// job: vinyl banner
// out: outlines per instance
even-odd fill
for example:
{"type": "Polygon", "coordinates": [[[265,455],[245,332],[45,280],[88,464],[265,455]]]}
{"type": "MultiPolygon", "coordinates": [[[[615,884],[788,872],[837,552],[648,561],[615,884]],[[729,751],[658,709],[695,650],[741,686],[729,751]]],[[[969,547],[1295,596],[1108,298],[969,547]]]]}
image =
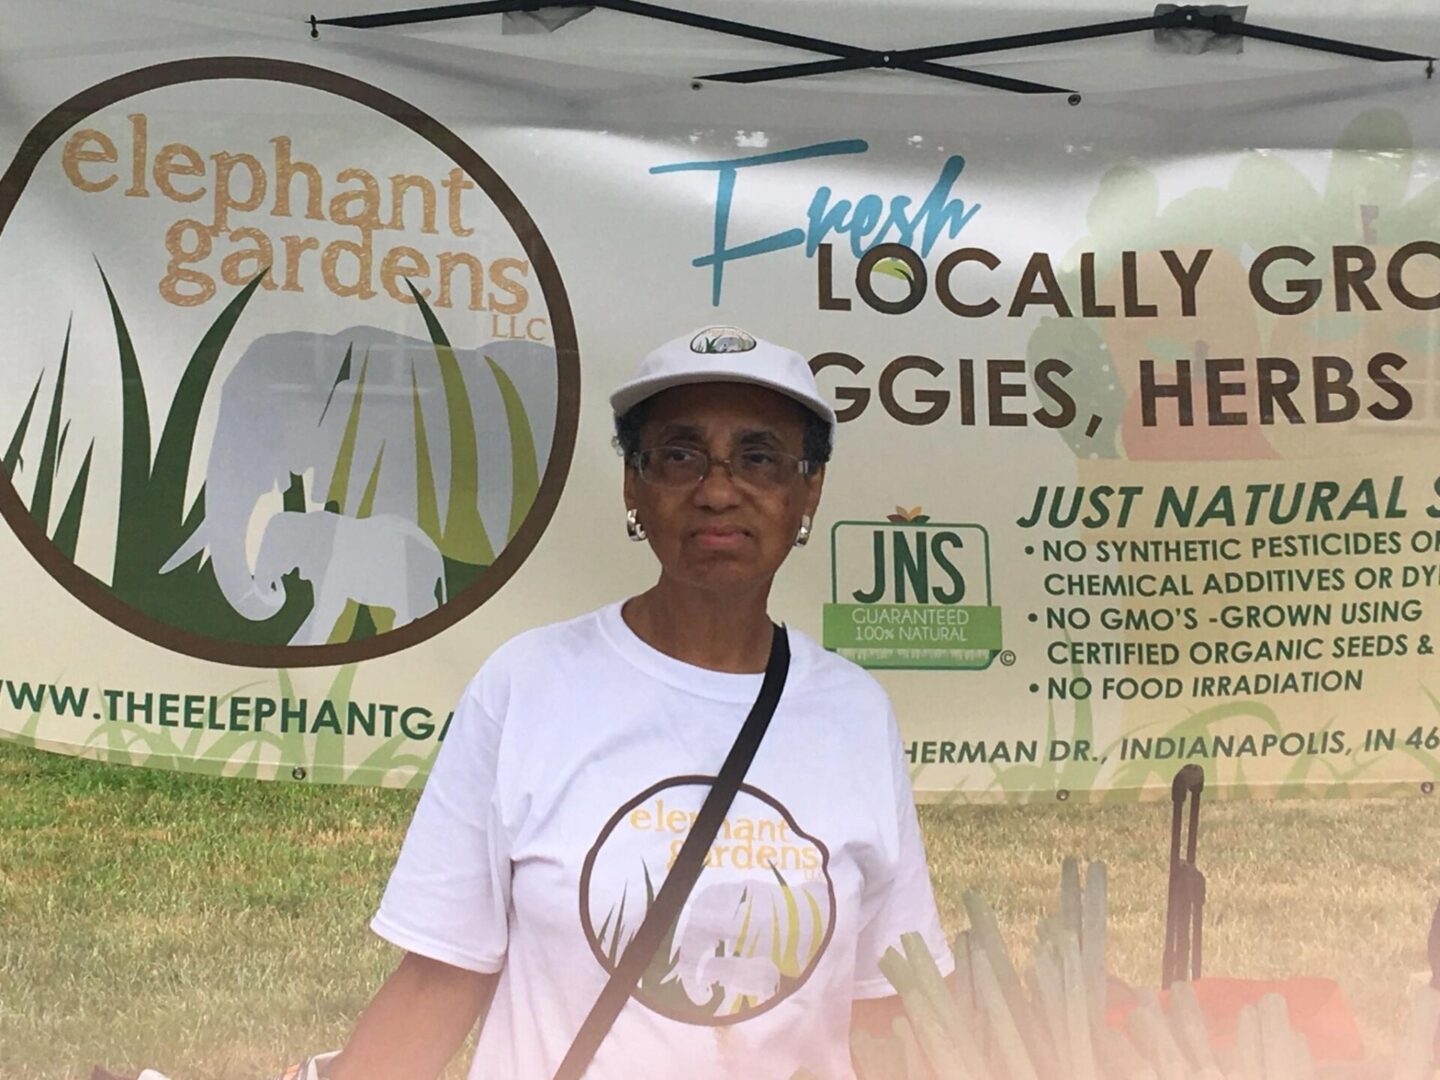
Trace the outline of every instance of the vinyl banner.
{"type": "Polygon", "coordinates": [[[1197,762],[1224,796],[1428,791],[1440,767],[1440,112],[1422,74],[1319,96],[1277,96],[1158,114],[1125,97],[1081,105],[941,87],[893,97],[678,84],[663,96],[558,94],[543,69],[496,78],[300,35],[241,56],[223,40],[28,62],[0,74],[6,171],[0,186],[0,504],[6,626],[0,642],[0,733],[55,751],[232,776],[393,785],[422,783],[465,683],[490,652],[515,633],[643,591],[658,572],[646,545],[627,543],[607,396],[648,349],[683,332],[716,349],[755,334],[804,352],[841,419],[813,539],[780,570],[771,611],[872,673],[890,692],[923,797],[1162,797],[1181,766],[1197,762]]]}

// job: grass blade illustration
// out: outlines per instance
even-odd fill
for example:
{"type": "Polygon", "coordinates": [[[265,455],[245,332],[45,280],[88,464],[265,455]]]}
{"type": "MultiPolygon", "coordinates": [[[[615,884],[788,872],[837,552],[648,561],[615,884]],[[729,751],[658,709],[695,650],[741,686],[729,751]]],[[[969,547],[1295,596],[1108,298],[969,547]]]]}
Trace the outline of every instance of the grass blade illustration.
{"type": "Polygon", "coordinates": [[[741,901],[745,906],[740,927],[737,932],[733,948],[730,955],[735,956],[743,956],[752,955],[759,935],[752,939],[749,935],[749,929],[754,907],[754,902],[747,889],[742,892],[741,901]],[[748,954],[744,951],[748,942],[751,952],[748,954]]]}
{"type": "MultiPolygon", "coordinates": [[[[344,781],[344,739],[315,735],[311,770],[312,778],[318,782],[337,783],[344,781]]],[[[353,694],[353,685],[359,666],[353,663],[339,667],[325,698],[332,704],[337,716],[345,717],[353,694]]]]}
{"type": "Polygon", "coordinates": [[[44,369],[42,369],[3,458],[3,470],[6,477],[13,479],[17,465],[21,464],[21,450],[44,377],[44,369]]]}
{"type": "Polygon", "coordinates": [[[417,524],[439,547],[441,539],[441,532],[434,476],[416,374],[412,364],[411,368],[413,417],[416,455],[416,476],[417,524]]]}
{"type": "Polygon", "coordinates": [[[475,421],[466,385],[452,346],[434,313],[420,292],[407,278],[407,285],[422,313],[439,363],[446,400],[450,439],[450,492],[441,547],[443,555],[475,566],[487,566],[494,562],[494,551],[475,502],[475,495],[479,491],[478,458],[475,421]]]}
{"type": "Polygon", "coordinates": [[[780,924],[778,912],[773,912],[772,961],[784,977],[797,978],[802,970],[798,957],[798,949],[800,930],[800,917],[798,905],[793,891],[781,873],[772,863],[770,867],[779,884],[785,907],[784,934],[782,939],[780,935],[780,924]]]}
{"type": "Polygon", "coordinates": [[[381,473],[386,444],[382,442],[373,465],[360,501],[355,514],[356,518],[365,518],[372,515],[375,500],[377,495],[379,478],[381,473]]]}
{"type": "MultiPolygon", "coordinates": [[[[389,629],[393,624],[394,616],[392,610],[387,621],[383,613],[373,611],[352,599],[347,601],[343,611],[327,638],[328,645],[342,643],[389,629]]],[[[338,512],[344,512],[344,497],[349,485],[348,475],[353,461],[354,435],[357,424],[365,374],[363,365],[361,379],[352,407],[351,418],[345,433],[341,451],[345,476],[338,501],[327,500],[327,508],[332,507],[338,512]]],[[[385,446],[382,442],[354,516],[359,519],[371,516],[377,493],[385,446]]],[[[337,477],[341,470],[337,463],[337,477]]]]}
{"type": "MultiPolygon", "coordinates": [[[[1239,721],[1256,730],[1282,734],[1283,729],[1272,708],[1259,701],[1245,700],[1231,700],[1200,710],[1158,732],[1160,736],[1174,738],[1212,736],[1216,727],[1230,721],[1239,721]]],[[[1173,765],[1163,760],[1137,757],[1118,768],[1109,784],[1112,793],[1127,789],[1138,789],[1155,782],[1168,783],[1173,773],[1173,765]]],[[[1244,798],[1248,791],[1241,757],[1236,759],[1235,774],[1225,786],[1230,797],[1244,798]]],[[[1156,734],[1161,721],[1133,728],[1127,735],[1133,739],[1156,734]]]]}
{"type": "Polygon", "coordinates": [[[58,449],[62,421],[64,388],[73,319],[68,323],[57,377],[53,392],[49,417],[30,507],[31,513],[44,531],[49,533],[49,513],[55,475],[59,459],[58,449]]]}
{"type": "MultiPolygon", "coordinates": [[[[281,762],[282,766],[291,768],[308,765],[307,746],[306,736],[300,731],[298,725],[290,725],[281,731],[281,762]]],[[[284,702],[295,702],[298,698],[297,691],[290,673],[287,669],[281,668],[276,670],[276,679],[280,699],[284,702]]]]}
{"type": "Polygon", "coordinates": [[[205,510],[205,485],[202,484],[182,522],[180,532],[181,540],[188,539],[203,519],[205,510]]]}
{"type": "Polygon", "coordinates": [[[97,263],[112,315],[121,372],[122,407],[122,435],[120,481],[112,587],[119,593],[134,582],[143,584],[146,574],[146,554],[149,549],[152,525],[149,503],[151,448],[149,417],[143,381],[131,338],[115,295],[103,270],[97,263]]]}
{"type": "Polygon", "coordinates": [[[242,289],[225,307],[208,328],[189,359],[178,385],[162,430],[149,479],[151,506],[155,524],[161,526],[154,533],[158,568],[182,539],[174,533],[186,517],[183,502],[199,415],[219,358],[239,317],[268,271],[267,267],[242,289]],[[158,551],[168,544],[171,550],[158,551]]]}
{"type": "Polygon", "coordinates": [[[236,732],[226,732],[207,746],[204,757],[200,759],[204,766],[203,770],[210,775],[249,779],[258,779],[264,750],[269,747],[279,752],[283,746],[283,737],[271,732],[236,732]]]}
{"type": "Polygon", "coordinates": [[[485,359],[499,388],[505,409],[510,439],[512,466],[512,494],[507,539],[514,536],[533,502],[539,486],[538,471],[534,439],[529,419],[522,400],[512,381],[502,368],[487,355],[485,359]]]}
{"type": "MultiPolygon", "coordinates": [[[[361,366],[361,371],[349,412],[331,479],[324,500],[325,507],[338,513],[344,513],[352,468],[368,370],[368,350],[361,366]]],[[[347,350],[347,363],[351,353],[347,350]]]]}
{"type": "MultiPolygon", "coordinates": [[[[624,917],[628,891],[628,887],[623,889],[620,903],[610,942],[606,946],[606,954],[611,966],[617,966],[621,957],[623,945],[628,942],[628,938],[622,939],[624,928],[624,917]]],[[[606,925],[609,926],[609,915],[607,914],[606,925]]],[[[602,943],[605,928],[602,926],[602,943]]]]}
{"type": "MultiPolygon", "coordinates": [[[[71,426],[70,421],[66,420],[60,432],[55,458],[56,469],[64,458],[64,453],[67,442],[69,430],[71,426]]],[[[52,475],[52,484],[54,479],[52,475]]]]}
{"type": "Polygon", "coordinates": [[[333,402],[334,396],[340,385],[349,380],[352,372],[353,342],[347,344],[347,348],[340,367],[332,384],[320,416],[316,426],[322,425],[330,407],[333,402]]]}
{"type": "Polygon", "coordinates": [[[57,548],[67,559],[74,561],[80,523],[94,449],[93,439],[84,458],[73,487],[64,507],[52,538],[57,548]]]}
{"type": "Polygon", "coordinates": [[[349,778],[353,782],[376,784],[383,787],[401,787],[411,790],[417,790],[423,787],[439,745],[435,744],[425,753],[405,753],[411,741],[404,734],[394,736],[369,754],[355,769],[349,778]],[[402,777],[403,783],[392,782],[402,777]]]}
{"type": "Polygon", "coordinates": [[[811,892],[805,891],[804,895],[810,917],[810,939],[803,965],[807,967],[819,951],[824,940],[824,929],[825,921],[818,902],[811,892]]]}

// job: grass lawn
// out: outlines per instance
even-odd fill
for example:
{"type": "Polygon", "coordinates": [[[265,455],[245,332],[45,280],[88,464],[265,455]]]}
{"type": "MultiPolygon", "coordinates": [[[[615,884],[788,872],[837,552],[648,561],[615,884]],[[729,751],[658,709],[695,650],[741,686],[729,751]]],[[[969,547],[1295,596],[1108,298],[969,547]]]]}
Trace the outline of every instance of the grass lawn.
{"type": "MultiPolygon", "coordinates": [[[[97,1062],[119,1070],[155,1066],[182,1080],[263,1079],[306,1053],[337,1046],[396,956],[366,930],[417,796],[407,792],[216,780],[71,760],[0,742],[0,1078],[85,1078],[97,1062]]],[[[1440,800],[1207,804],[1199,860],[1209,879],[1206,973],[1242,976],[1329,975],[1340,979],[1373,1052],[1387,1054],[1400,1026],[1410,974],[1424,970],[1426,933],[1440,887],[1440,800]]],[[[1026,955],[1036,919],[1057,907],[1059,862],[1067,854],[1104,859],[1109,865],[1111,968],[1120,977],[1145,986],[1159,979],[1169,804],[1099,807],[1068,804],[1020,807],[922,807],[921,816],[942,915],[952,932],[965,927],[960,892],[977,887],[995,905],[1011,947],[1026,955]]]]}

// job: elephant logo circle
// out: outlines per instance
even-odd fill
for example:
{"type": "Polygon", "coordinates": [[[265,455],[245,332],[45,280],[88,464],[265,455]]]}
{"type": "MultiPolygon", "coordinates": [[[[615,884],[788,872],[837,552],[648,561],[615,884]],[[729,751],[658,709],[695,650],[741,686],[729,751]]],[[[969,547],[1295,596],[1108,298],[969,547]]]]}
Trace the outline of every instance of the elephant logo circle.
{"type": "Polygon", "coordinates": [[[534,220],[492,166],[456,134],[409,103],[364,82],[305,63],[220,56],[154,65],[99,83],[57,107],[30,131],[0,183],[0,268],[24,298],[0,304],[0,333],[25,348],[0,401],[0,512],[29,552],[77,598],[121,628],[184,654],[252,667],[334,665],[385,655],[422,642],[475,610],[511,577],[537,543],[557,505],[573,453],[580,397],[575,327],[557,265],[534,220]]]}
{"type": "MultiPolygon", "coordinates": [[[[705,860],[698,880],[637,983],[634,996],[653,1012],[681,1022],[715,1027],[741,1023],[778,1005],[807,982],[829,945],[834,926],[836,901],[826,845],[800,828],[785,805],[755,786],[742,783],[705,860]]],[[[583,865],[580,886],[580,916],[584,934],[598,963],[610,975],[646,916],[677,857],[715,777],[693,775],[662,780],[625,803],[602,828],[583,865]]]]}

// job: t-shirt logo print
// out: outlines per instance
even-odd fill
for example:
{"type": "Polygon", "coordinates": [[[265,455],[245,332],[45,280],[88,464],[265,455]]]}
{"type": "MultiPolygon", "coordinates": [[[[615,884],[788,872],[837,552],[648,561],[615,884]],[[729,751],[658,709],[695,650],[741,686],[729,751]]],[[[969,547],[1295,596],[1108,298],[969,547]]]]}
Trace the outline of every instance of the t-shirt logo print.
{"type": "MultiPolygon", "coordinates": [[[[693,1024],[724,1025],[740,1022],[771,1008],[805,984],[826,950],[833,930],[835,898],[828,872],[829,854],[823,843],[800,830],[787,808],[762,790],[743,784],[708,854],[699,880],[641,977],[634,995],[647,1007],[671,1019],[693,1024]]],[[[581,879],[581,923],[594,955],[607,974],[612,972],[655,899],[666,872],[673,865],[714,778],[687,775],[660,782],[628,801],[607,822],[587,855],[581,879]]]]}
{"type": "Polygon", "coordinates": [[[747,352],[756,348],[757,343],[754,337],[741,329],[730,326],[707,327],[692,338],[691,351],[702,354],[722,354],[747,352]]]}

